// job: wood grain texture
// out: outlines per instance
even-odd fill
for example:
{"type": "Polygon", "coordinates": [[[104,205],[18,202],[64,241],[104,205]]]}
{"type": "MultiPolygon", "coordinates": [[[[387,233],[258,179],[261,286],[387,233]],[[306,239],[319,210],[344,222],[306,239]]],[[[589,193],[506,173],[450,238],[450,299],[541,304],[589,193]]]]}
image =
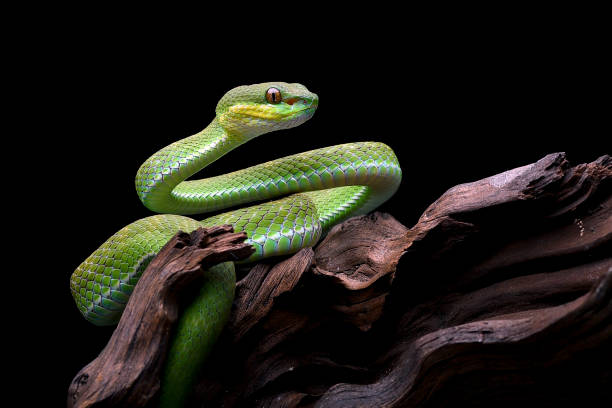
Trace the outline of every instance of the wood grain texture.
{"type": "Polygon", "coordinates": [[[68,394],[68,406],[79,407],[118,406],[144,406],[154,399],[160,385],[159,377],[164,362],[172,325],[177,321],[180,290],[191,284],[195,284],[206,268],[221,262],[245,259],[255,250],[244,242],[246,235],[242,233],[234,233],[231,225],[207,228],[200,228],[190,234],[179,232],[165,245],[143,273],[128,302],[118,325],[107,345],[98,357],[80,371],[72,381],[68,394]]]}
{"type": "MultiPolygon", "coordinates": [[[[572,166],[561,152],[542,157],[538,162],[470,183],[454,186],[428,207],[413,228],[406,228],[389,214],[378,213],[352,218],[337,226],[315,248],[303,250],[294,255],[244,268],[238,282],[232,315],[193,392],[189,406],[310,407],[435,407],[456,405],[483,406],[577,406],[611,399],[612,319],[612,159],[606,155],[590,163],[572,166]]],[[[109,343],[128,351],[135,340],[129,337],[142,317],[127,315],[125,334],[109,343]]],[[[138,376],[121,374],[120,378],[139,398],[154,401],[155,389],[138,388],[138,376]]],[[[160,339],[138,342],[152,354],[168,340],[160,339]]],[[[142,368],[140,360],[130,362],[130,353],[117,354],[116,363],[142,368]]],[[[88,365],[75,379],[70,392],[85,395],[79,385],[83,374],[91,372],[88,365]]],[[[160,281],[159,297],[171,296],[160,281]]],[[[170,311],[148,317],[152,323],[170,311]]],[[[105,359],[106,348],[98,359],[105,359]]]]}

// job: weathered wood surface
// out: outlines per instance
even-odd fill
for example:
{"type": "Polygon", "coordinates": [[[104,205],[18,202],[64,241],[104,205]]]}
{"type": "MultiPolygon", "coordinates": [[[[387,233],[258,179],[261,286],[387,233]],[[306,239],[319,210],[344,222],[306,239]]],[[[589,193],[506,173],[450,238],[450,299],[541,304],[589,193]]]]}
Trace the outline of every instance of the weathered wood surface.
{"type": "MultiPolygon", "coordinates": [[[[205,366],[191,401],[192,406],[319,407],[352,407],[445,406],[466,403],[472,406],[559,405],[609,399],[612,382],[612,256],[612,159],[606,155],[591,163],[571,166],[562,153],[548,155],[538,162],[481,180],[453,187],[428,208],[414,227],[408,229],[388,214],[379,213],[353,218],[333,228],[327,237],[313,249],[304,249],[291,257],[244,268],[238,282],[232,315],[219,343],[205,366]]],[[[149,347],[157,346],[168,340],[159,340],[149,347]]]]}
{"type": "Polygon", "coordinates": [[[98,357],[80,371],[73,380],[69,389],[68,406],[82,407],[99,406],[142,406],[153,400],[160,386],[159,376],[164,362],[171,329],[178,316],[179,292],[190,284],[197,284],[197,279],[202,277],[202,269],[222,262],[242,259],[254,252],[252,247],[244,243],[245,233],[233,233],[232,227],[227,225],[207,229],[201,228],[189,234],[181,232],[174,236],[163,248],[146,269],[135,288],[118,325],[107,345],[98,357]]]}

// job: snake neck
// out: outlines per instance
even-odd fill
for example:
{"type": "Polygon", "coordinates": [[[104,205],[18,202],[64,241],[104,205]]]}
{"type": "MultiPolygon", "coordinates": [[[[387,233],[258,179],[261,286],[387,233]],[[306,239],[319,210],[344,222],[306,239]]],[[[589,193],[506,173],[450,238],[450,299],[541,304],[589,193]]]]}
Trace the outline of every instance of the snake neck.
{"type": "Polygon", "coordinates": [[[171,193],[179,184],[196,173],[204,167],[212,163],[227,153],[258,135],[242,134],[236,131],[226,130],[216,117],[207,127],[198,133],[173,143],[160,150],[154,154],[142,164],[137,173],[135,182],[138,195],[146,208],[159,213],[186,214],[202,213],[213,210],[200,206],[196,208],[190,204],[188,197],[178,197],[171,193]]]}

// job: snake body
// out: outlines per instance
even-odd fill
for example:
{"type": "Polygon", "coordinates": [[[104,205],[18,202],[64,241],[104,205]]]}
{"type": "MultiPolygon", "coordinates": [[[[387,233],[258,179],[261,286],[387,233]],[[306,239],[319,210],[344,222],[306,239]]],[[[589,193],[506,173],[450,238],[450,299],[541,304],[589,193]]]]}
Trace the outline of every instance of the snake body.
{"type": "MultiPolygon", "coordinates": [[[[179,230],[189,232],[201,226],[232,224],[236,231],[245,231],[255,251],[245,262],[253,262],[267,257],[293,253],[304,247],[313,246],[334,225],[352,216],[369,212],[391,197],[398,188],[401,178],[401,170],[394,152],[385,144],[374,142],[351,143],[322,148],[282,158],[216,177],[186,181],[190,177],[231,150],[264,133],[298,126],[312,117],[318,105],[318,97],[302,85],[277,82],[237,87],[226,93],[217,105],[215,118],[203,131],[162,148],[142,164],[136,175],[136,187],[139,198],[148,209],[161,214],[137,220],[114,234],[76,268],[70,279],[71,291],[79,309],[86,319],[97,325],[111,325],[117,323],[139,277],[164,244],[179,230]],[[180,214],[206,213],[262,200],[270,200],[254,206],[236,209],[198,221],[180,214]]],[[[206,271],[204,283],[195,299],[181,315],[171,344],[162,379],[161,406],[180,406],[185,400],[198,369],[211,349],[229,315],[234,294],[235,276],[233,263],[223,263],[206,271]]]]}

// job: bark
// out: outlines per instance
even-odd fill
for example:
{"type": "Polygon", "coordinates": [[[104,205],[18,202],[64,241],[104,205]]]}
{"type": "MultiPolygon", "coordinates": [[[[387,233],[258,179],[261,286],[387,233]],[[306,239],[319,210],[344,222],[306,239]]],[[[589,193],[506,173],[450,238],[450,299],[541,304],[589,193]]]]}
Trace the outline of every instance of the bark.
{"type": "Polygon", "coordinates": [[[232,226],[201,228],[189,234],[180,231],[167,243],[143,273],[128,302],[117,327],[107,345],[97,358],[81,370],[72,381],[68,394],[68,406],[80,407],[103,406],[143,406],[153,399],[159,388],[159,375],[164,362],[172,325],[178,319],[179,292],[191,284],[195,284],[206,268],[221,262],[242,259],[254,252],[252,247],[244,243],[246,233],[233,233],[232,226]]]}
{"type": "MultiPolygon", "coordinates": [[[[353,218],[337,226],[313,249],[304,249],[291,257],[262,263],[242,270],[229,324],[204,368],[190,402],[191,406],[320,407],[364,407],[443,406],[467,403],[471,406],[578,405],[610,398],[612,321],[612,159],[606,155],[591,163],[571,166],[562,153],[548,155],[538,162],[475,182],[454,186],[433,203],[411,229],[384,212],[353,218]]],[[[119,339],[114,336],[100,356],[75,377],[71,394],[88,368],[115,347],[133,342],[129,330],[119,339]]],[[[144,341],[148,353],[156,353],[168,340],[144,341]]],[[[119,359],[113,364],[131,365],[126,354],[112,352],[119,359]]],[[[126,326],[136,326],[140,320],[124,316],[126,326]]],[[[125,387],[141,394],[133,378],[125,387]]],[[[171,295],[160,282],[160,296],[171,295]]],[[[162,314],[147,317],[153,324],[162,314]]],[[[149,401],[156,389],[151,388],[147,395],[149,401]]]]}

